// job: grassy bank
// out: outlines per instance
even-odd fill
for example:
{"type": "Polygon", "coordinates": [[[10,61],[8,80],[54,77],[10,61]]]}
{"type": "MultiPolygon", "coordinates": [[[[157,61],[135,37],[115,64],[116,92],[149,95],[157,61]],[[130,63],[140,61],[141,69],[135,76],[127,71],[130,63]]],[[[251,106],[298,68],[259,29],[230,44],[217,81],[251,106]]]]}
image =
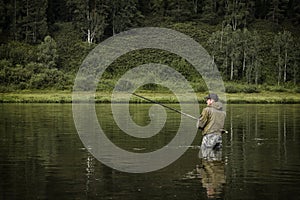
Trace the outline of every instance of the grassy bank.
{"type": "MultiPolygon", "coordinates": [[[[24,91],[4,93],[0,93],[0,103],[72,103],[72,92],[68,91],[55,91],[49,90],[47,91],[24,91]]],[[[282,92],[277,92],[263,91],[259,93],[226,93],[226,102],[231,104],[244,103],[300,103],[300,93],[282,92]]],[[[138,94],[158,102],[165,103],[177,103],[177,99],[174,95],[170,93],[150,92],[142,92],[138,94]]],[[[110,93],[106,92],[96,92],[96,103],[107,103],[111,102],[111,98],[110,93]]],[[[131,100],[132,103],[147,103],[147,101],[137,97],[132,97],[131,100]]],[[[207,93],[197,93],[198,98],[200,103],[204,103],[203,98],[207,93]]],[[[122,101],[123,96],[121,94],[118,98],[118,101],[122,101]]]]}

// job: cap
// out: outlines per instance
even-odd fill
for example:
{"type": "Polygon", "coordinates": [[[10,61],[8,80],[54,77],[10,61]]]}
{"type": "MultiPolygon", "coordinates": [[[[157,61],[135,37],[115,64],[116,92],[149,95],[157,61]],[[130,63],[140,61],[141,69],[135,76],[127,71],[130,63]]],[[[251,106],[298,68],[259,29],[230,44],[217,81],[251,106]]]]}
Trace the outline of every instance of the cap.
{"type": "Polygon", "coordinates": [[[212,99],[217,102],[219,99],[217,94],[211,93],[209,95],[204,98],[207,99],[212,99]]]}

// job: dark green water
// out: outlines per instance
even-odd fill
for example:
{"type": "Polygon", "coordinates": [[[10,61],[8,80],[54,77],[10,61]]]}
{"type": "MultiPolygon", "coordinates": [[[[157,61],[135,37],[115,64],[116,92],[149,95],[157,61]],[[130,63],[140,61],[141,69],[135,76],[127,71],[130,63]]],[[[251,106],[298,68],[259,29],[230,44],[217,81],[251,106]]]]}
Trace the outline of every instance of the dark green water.
{"type": "MultiPolygon", "coordinates": [[[[0,104],[0,199],[114,199],[118,200],[167,199],[254,199],[300,199],[300,109],[300,105],[227,105],[226,129],[230,132],[223,137],[223,150],[219,161],[208,161],[200,159],[198,155],[201,138],[200,133],[184,155],[172,164],[160,170],[154,172],[138,174],[133,174],[117,171],[102,164],[89,153],[80,140],[74,125],[71,105],[51,104],[0,104]]],[[[110,139],[119,146],[127,150],[139,152],[151,151],[162,147],[168,143],[176,133],[180,119],[177,113],[168,112],[168,120],[165,126],[159,134],[149,139],[134,139],[123,134],[113,122],[110,114],[110,105],[97,105],[97,112],[108,116],[100,122],[110,139]]],[[[132,118],[140,125],[146,125],[149,121],[147,114],[149,105],[131,105],[132,118]]]]}

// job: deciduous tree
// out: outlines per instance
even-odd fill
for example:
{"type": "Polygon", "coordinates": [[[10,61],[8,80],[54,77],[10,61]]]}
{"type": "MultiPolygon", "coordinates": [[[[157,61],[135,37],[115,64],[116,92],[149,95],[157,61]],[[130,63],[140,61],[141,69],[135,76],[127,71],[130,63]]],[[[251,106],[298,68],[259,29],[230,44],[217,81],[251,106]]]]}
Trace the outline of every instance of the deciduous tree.
{"type": "Polygon", "coordinates": [[[290,32],[288,31],[282,31],[284,32],[279,32],[275,37],[273,43],[273,55],[277,58],[276,60],[276,64],[278,72],[278,85],[282,82],[280,81],[286,82],[287,80],[287,74],[288,66],[290,63],[293,50],[292,46],[293,38],[290,32]],[[282,78],[282,74],[283,72],[283,76],[282,78]]]}
{"type": "Polygon", "coordinates": [[[42,63],[43,64],[48,68],[52,68],[56,67],[58,56],[57,51],[57,47],[56,43],[53,38],[49,37],[51,36],[47,36],[43,39],[45,40],[38,46],[38,50],[37,54],[38,58],[38,62],[42,63]]]}

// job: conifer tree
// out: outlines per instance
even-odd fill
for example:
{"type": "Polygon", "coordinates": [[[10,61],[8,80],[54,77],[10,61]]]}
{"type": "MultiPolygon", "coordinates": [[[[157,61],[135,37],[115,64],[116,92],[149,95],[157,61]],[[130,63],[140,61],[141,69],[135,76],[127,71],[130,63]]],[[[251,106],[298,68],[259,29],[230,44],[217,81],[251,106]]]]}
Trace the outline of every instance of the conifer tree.
{"type": "Polygon", "coordinates": [[[269,11],[267,15],[267,17],[273,21],[273,22],[278,24],[279,22],[285,18],[285,14],[287,10],[288,0],[271,0],[270,5],[269,11]]]}
{"type": "Polygon", "coordinates": [[[217,13],[217,2],[214,0],[204,0],[203,3],[202,13],[202,17],[203,21],[207,22],[211,24],[216,23],[217,13]]]}
{"type": "Polygon", "coordinates": [[[137,0],[112,0],[110,1],[109,2],[109,9],[110,7],[109,18],[111,19],[110,24],[112,31],[113,35],[129,28],[130,27],[134,27],[138,25],[141,18],[141,14],[139,10],[138,12],[137,5],[137,0]]]}
{"type": "Polygon", "coordinates": [[[4,1],[0,1],[0,34],[2,34],[5,23],[6,14],[5,9],[6,11],[4,1]]]}
{"type": "Polygon", "coordinates": [[[42,40],[47,33],[48,31],[46,12],[47,8],[47,0],[42,0],[38,1],[32,0],[22,0],[22,2],[21,3],[16,5],[16,6],[20,6],[20,10],[16,7],[16,19],[16,31],[21,38],[25,40],[25,42],[32,43],[36,43],[40,40],[42,40]]]}

